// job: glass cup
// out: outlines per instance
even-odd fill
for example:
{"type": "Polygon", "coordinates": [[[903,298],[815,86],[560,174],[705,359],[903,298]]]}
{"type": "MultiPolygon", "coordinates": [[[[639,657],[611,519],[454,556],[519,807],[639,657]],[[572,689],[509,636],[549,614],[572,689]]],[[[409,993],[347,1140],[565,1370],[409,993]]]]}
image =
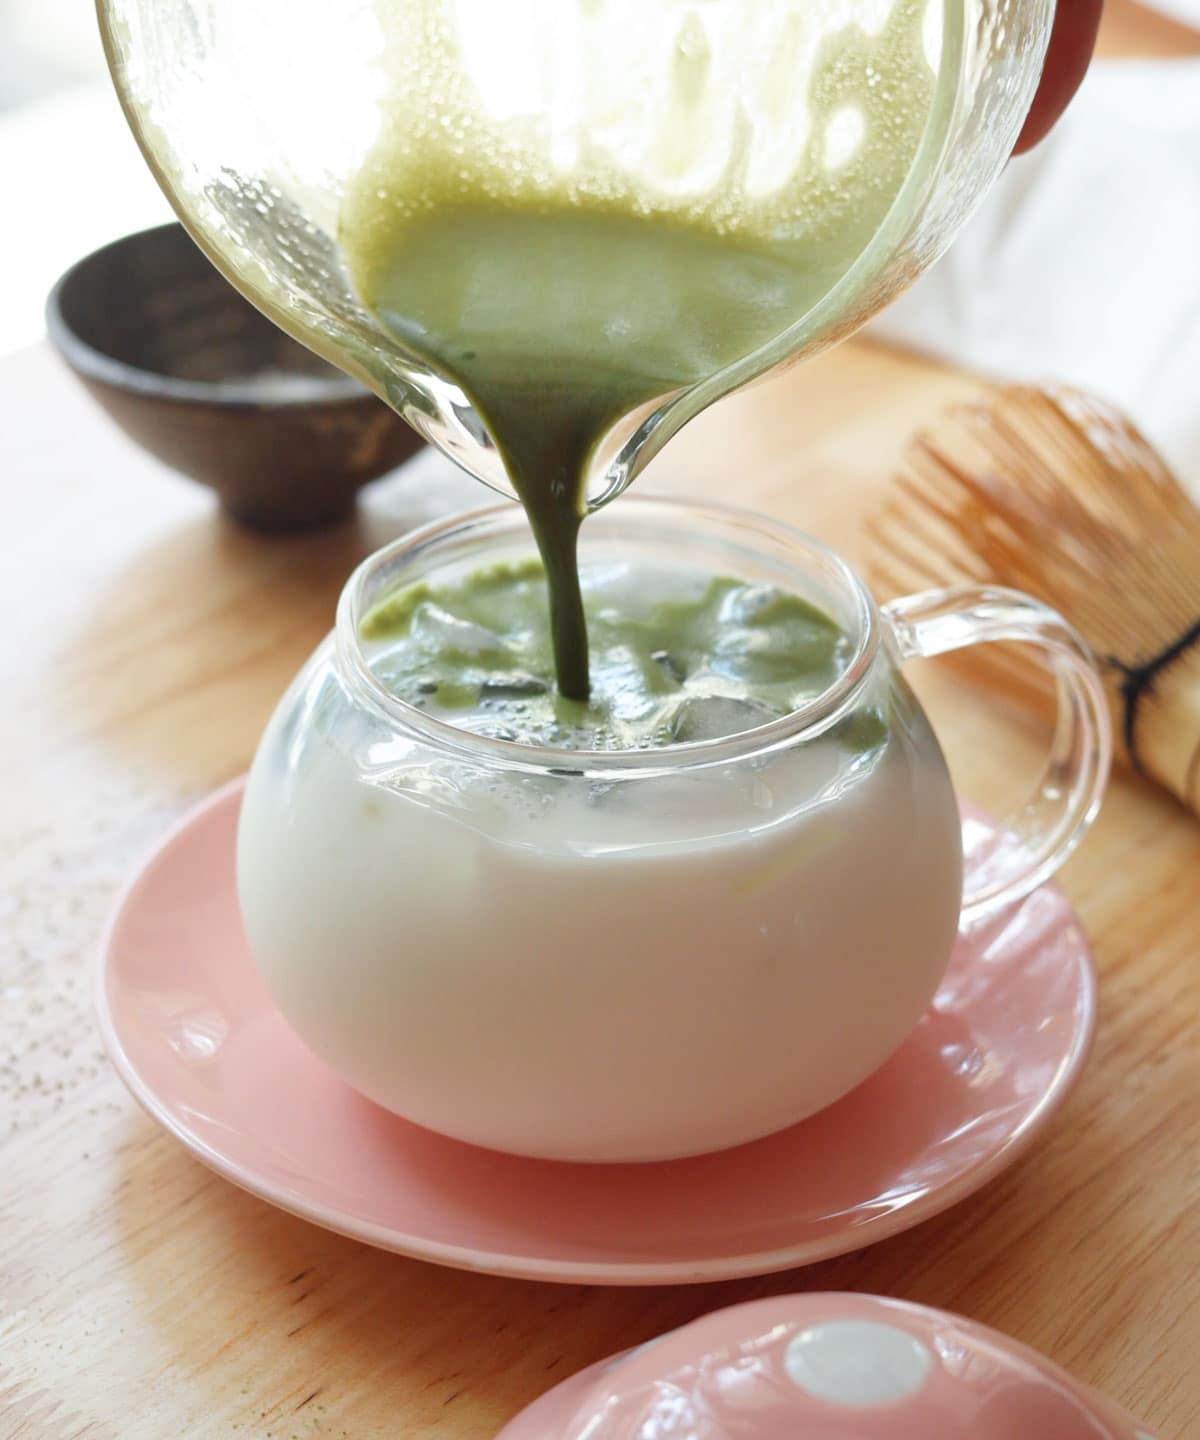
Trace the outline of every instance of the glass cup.
{"type": "Polygon", "coordinates": [[[283,697],[255,756],[242,811],[237,874],[246,929],[258,966],[284,1014],[310,1047],[364,1094],[414,1122],[470,1143],[545,1158],[596,1161],[655,1160],[720,1149],[772,1133],[830,1104],[877,1069],[920,1019],[945,971],[959,926],[1013,904],[1062,865],[1096,814],[1110,761],[1105,695],[1084,646],[1058,614],[1023,594],[987,587],[933,591],[878,606],[848,564],[813,539],[749,512],[636,496],[598,515],[582,530],[581,565],[671,565],[773,584],[815,603],[842,627],[849,657],[838,680],[802,709],[742,734],[633,752],[554,750],[468,733],[400,700],[378,679],[360,619],[395,588],[534,554],[522,513],[508,504],[413,532],[365,561],[345,585],[335,627],[283,697]],[[998,830],[970,829],[964,888],[964,826],[935,734],[900,670],[906,660],[1000,639],[1033,646],[1058,679],[1059,711],[1048,763],[1032,799],[998,830]]]}
{"type": "MultiPolygon", "coordinates": [[[[464,468],[497,489],[511,493],[493,440],[459,387],[379,327],[354,294],[337,240],[339,211],[348,186],[381,130],[381,93],[398,47],[385,41],[378,0],[345,0],[335,7],[313,0],[97,0],[109,63],[123,106],[146,158],[187,229],[228,279],[290,334],[367,384],[464,468]]],[[[588,492],[593,509],[621,491],[678,429],[712,401],[790,360],[845,336],[883,307],[940,255],[1000,171],[1010,153],[1035,90],[1049,34],[1054,0],[929,0],[925,42],[933,74],[933,99],[910,169],[854,263],[806,315],[781,315],[779,333],[758,350],[624,418],[604,444],[588,492]]],[[[445,0],[442,12],[471,39],[482,86],[503,91],[507,67],[536,53],[512,123],[570,135],[569,149],[584,156],[607,141],[612,106],[598,118],[574,113],[578,96],[611,92],[613,55],[629,54],[661,81],[686,42],[660,17],[708,26],[717,51],[749,23],[739,0],[711,0],[704,7],[664,0],[649,13],[640,0],[547,5],[536,0],[445,0]],[[531,41],[522,47],[510,43],[517,30],[531,41]]],[[[723,108],[723,142],[733,145],[739,127],[775,128],[784,137],[803,134],[805,84],[764,97],[771,70],[768,63],[729,83],[747,87],[723,108]]],[[[779,0],[784,19],[790,7],[826,35],[851,22],[871,28],[887,10],[886,0],[779,0]]],[[[641,153],[653,148],[635,126],[625,140],[641,153]]]]}

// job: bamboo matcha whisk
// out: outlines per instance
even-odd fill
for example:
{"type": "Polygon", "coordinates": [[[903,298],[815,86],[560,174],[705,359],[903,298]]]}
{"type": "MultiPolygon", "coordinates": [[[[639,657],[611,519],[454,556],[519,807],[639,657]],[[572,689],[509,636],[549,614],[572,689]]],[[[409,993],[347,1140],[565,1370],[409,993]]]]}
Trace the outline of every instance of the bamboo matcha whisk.
{"type": "MultiPolygon", "coordinates": [[[[1068,389],[1012,386],[994,391],[975,403],[950,410],[941,422],[915,439],[888,499],[869,525],[870,571],[883,594],[962,582],[1006,585],[1025,591],[1061,611],[1091,646],[1105,679],[1114,725],[1127,761],[1200,814],[1200,513],[1151,446],[1123,416],[1097,400],[1068,389]]],[[[987,646],[969,652],[1018,698],[1032,703],[1045,694],[1036,672],[1016,654],[987,646]]]]}

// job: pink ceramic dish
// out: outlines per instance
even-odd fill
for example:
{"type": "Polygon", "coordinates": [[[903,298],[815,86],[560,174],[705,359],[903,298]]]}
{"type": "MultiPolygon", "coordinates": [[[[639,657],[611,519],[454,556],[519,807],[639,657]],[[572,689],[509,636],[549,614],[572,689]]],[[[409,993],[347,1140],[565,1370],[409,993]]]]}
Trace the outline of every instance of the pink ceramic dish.
{"type": "Polygon", "coordinates": [[[647,1345],[591,1367],[559,1385],[515,1418],[497,1440],[692,1440],[1154,1440],[1132,1418],[1106,1398],[1082,1386],[1037,1353],[996,1332],[944,1312],[868,1295],[813,1293],[757,1301],[712,1313],[647,1345]]]}
{"type": "Polygon", "coordinates": [[[732,1151],[662,1164],[597,1166],[533,1161],[469,1147],[417,1128],[364,1100],[313,1056],[282,1021],[255,969],[242,930],[235,888],[235,834],[242,787],[238,781],[203,803],[159,847],[122,897],[104,943],[97,981],[97,1007],[105,1045],[124,1082],[149,1113],[208,1165],[258,1196],[319,1224],[383,1248],[449,1265],[542,1280],[619,1284],[700,1282],[787,1269],[866,1246],[919,1223],[968,1195],[1018,1158],[1059,1107],[1084,1062],[1095,1023],[1095,980],[1085,939],[1065,898],[1050,886],[961,938],[931,1010],[903,1046],[874,1076],[836,1105],[791,1130],[732,1151]]]}

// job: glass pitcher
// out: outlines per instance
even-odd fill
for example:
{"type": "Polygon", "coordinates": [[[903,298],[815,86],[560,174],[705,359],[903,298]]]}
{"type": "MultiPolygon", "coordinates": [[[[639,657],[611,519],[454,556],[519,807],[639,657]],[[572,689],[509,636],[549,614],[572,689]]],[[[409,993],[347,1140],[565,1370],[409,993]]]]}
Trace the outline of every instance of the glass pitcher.
{"type": "MultiPolygon", "coordinates": [[[[354,293],[338,240],[338,216],[349,184],[379,135],[385,92],[404,62],[403,45],[383,22],[403,10],[407,0],[346,0],[335,7],[305,0],[97,0],[108,58],[123,106],[146,158],[188,230],[229,281],[294,337],[364,381],[466,470],[504,493],[511,493],[493,440],[462,389],[382,330],[354,293]]],[[[798,26],[814,43],[846,26],[878,27],[898,0],[782,0],[767,6],[685,0],[513,0],[444,0],[415,7],[457,26],[470,52],[474,83],[503,111],[497,126],[542,124],[546,134],[568,140],[568,164],[582,167],[601,127],[617,125],[627,152],[645,157],[650,112],[575,113],[579,97],[654,85],[694,63],[710,75],[705,154],[745,136],[784,148],[803,145],[806,101],[800,71],[790,93],[786,44],[772,45],[768,28],[754,63],[720,66],[753,28],[798,26]]],[[[776,337],[720,370],[642,407],[616,426],[599,452],[588,487],[589,509],[618,494],[679,427],[722,394],[849,333],[889,302],[939,256],[1006,162],[1034,92],[1049,36],[1054,0],[927,0],[923,38],[930,74],[929,102],[907,169],[854,261],[804,315],[782,315],[776,337]]]]}

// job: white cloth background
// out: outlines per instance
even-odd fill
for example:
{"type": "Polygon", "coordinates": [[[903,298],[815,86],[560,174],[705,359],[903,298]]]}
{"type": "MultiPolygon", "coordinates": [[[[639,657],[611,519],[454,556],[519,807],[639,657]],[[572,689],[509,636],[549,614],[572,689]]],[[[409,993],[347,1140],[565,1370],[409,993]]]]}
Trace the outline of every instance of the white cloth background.
{"type": "MultiPolygon", "coordinates": [[[[1014,160],[944,259],[872,325],[872,333],[1004,379],[1064,381],[1086,388],[1120,405],[1162,451],[1192,492],[1200,499],[1200,59],[1097,62],[1057,130],[1031,154],[1014,160]]],[[[1200,0],[1163,0],[1163,6],[1189,7],[1200,24],[1200,0]]]]}
{"type": "Polygon", "coordinates": [[[1150,7],[1159,11],[1184,24],[1200,30],[1200,0],[1154,0],[1150,7]]]}

